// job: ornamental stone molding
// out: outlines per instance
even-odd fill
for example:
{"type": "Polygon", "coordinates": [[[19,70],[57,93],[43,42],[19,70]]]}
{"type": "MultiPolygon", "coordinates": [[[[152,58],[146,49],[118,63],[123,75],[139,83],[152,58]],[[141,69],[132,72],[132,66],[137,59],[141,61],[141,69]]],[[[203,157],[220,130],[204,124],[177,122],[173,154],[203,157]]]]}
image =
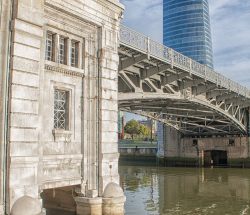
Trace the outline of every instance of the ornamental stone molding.
{"type": "Polygon", "coordinates": [[[84,73],[77,71],[67,69],[54,66],[47,64],[45,66],[45,70],[55,72],[61,73],[68,76],[84,77],[84,73]]]}

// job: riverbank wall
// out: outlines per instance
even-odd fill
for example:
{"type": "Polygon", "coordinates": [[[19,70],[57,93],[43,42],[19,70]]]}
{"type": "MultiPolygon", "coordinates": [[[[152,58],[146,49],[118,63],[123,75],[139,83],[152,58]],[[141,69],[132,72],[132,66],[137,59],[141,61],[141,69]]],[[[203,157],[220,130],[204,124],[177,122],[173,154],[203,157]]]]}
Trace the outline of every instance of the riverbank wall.
{"type": "Polygon", "coordinates": [[[234,136],[230,135],[222,137],[213,136],[213,137],[194,138],[190,137],[183,137],[179,132],[172,128],[166,127],[164,135],[159,136],[157,146],[155,143],[152,147],[138,146],[134,145],[129,147],[124,144],[119,146],[120,160],[125,161],[130,161],[139,162],[143,161],[147,163],[150,161],[157,163],[161,166],[176,167],[210,167],[212,166],[221,167],[250,168],[250,138],[246,136],[234,136]]]}
{"type": "MultiPolygon", "coordinates": [[[[157,166],[166,167],[195,167],[200,168],[198,167],[203,167],[200,160],[195,158],[172,157],[170,158],[159,158],[155,155],[148,155],[128,154],[120,154],[120,156],[119,163],[125,165],[132,165],[130,166],[137,165],[157,166]]],[[[233,168],[250,168],[250,158],[240,158],[236,159],[229,159],[226,165],[207,165],[204,167],[208,167],[233,168]]]]}

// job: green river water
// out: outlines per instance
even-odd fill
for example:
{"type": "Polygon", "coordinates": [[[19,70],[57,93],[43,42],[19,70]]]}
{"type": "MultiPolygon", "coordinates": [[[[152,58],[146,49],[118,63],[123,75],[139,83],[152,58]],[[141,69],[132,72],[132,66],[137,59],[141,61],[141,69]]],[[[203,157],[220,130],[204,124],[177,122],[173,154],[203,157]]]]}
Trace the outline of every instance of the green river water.
{"type": "Polygon", "coordinates": [[[209,214],[220,215],[243,215],[250,214],[250,169],[209,168],[205,169],[193,168],[172,168],[156,167],[134,166],[123,166],[119,167],[121,179],[121,185],[124,189],[127,200],[125,205],[126,215],[182,215],[205,215],[209,214]]]}

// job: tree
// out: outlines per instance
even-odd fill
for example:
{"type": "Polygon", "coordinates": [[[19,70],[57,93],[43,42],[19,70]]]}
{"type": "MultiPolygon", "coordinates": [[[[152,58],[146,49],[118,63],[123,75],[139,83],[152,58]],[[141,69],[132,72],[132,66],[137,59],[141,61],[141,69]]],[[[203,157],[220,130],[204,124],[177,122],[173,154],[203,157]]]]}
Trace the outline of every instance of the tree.
{"type": "Polygon", "coordinates": [[[140,134],[140,124],[135,120],[130,120],[130,121],[126,123],[124,130],[125,130],[125,133],[127,133],[131,135],[132,139],[134,139],[134,135],[136,135],[140,134]]]}
{"type": "Polygon", "coordinates": [[[146,126],[144,125],[140,125],[139,131],[141,135],[145,137],[146,135],[146,137],[150,135],[150,129],[146,126]]]}

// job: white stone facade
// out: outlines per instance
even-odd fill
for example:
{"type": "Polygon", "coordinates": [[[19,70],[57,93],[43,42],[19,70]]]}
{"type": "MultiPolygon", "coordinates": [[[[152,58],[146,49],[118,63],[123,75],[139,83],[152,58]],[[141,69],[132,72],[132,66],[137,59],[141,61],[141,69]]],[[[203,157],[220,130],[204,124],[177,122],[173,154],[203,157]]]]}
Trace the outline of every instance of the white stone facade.
{"type": "Polygon", "coordinates": [[[7,184],[1,179],[1,204],[4,205],[4,197],[6,197],[6,213],[10,210],[15,201],[25,195],[38,199],[44,189],[79,185],[86,186],[84,196],[89,197],[101,196],[106,185],[111,182],[119,183],[118,165],[117,126],[117,113],[118,109],[117,94],[118,44],[119,28],[123,7],[117,0],[33,0],[29,1],[21,0],[15,0],[12,8],[11,1],[1,1],[3,10],[1,14],[1,68],[3,72],[0,80],[1,108],[0,126],[1,130],[1,158],[5,158],[3,151],[8,149],[8,160],[1,159],[1,171],[7,160],[9,170],[1,172],[1,178],[5,180],[7,184]],[[67,92],[67,129],[54,129],[54,94],[55,88],[67,92]],[[52,32],[54,37],[53,62],[45,59],[47,32],[52,32]],[[63,36],[65,40],[65,64],[60,64],[58,58],[60,51],[59,36],[63,36]],[[77,41],[77,67],[71,65],[72,53],[72,41],[77,41]],[[9,102],[5,99],[7,83],[9,86],[9,102]],[[7,124],[9,137],[5,140],[4,128],[7,124]],[[6,76],[10,73],[10,81],[6,82],[6,76]],[[8,35],[13,39],[8,43],[8,35]],[[5,104],[10,104],[5,112],[5,104]],[[10,69],[8,70],[8,58],[10,63],[10,69]],[[2,191],[7,186],[6,193],[2,191]],[[8,53],[8,44],[11,49],[8,53]]]}
{"type": "Polygon", "coordinates": [[[11,14],[10,5],[11,1],[0,1],[0,6],[1,10],[0,15],[0,170],[1,168],[0,175],[0,215],[4,214],[7,197],[6,192],[7,194],[6,184],[7,180],[6,179],[6,170],[7,165],[6,161],[7,159],[6,154],[7,150],[6,145],[7,147],[7,129],[8,123],[7,119],[8,119],[7,113],[8,113],[7,109],[8,99],[8,91],[7,84],[9,76],[7,72],[9,65],[9,51],[10,53],[8,42],[10,39],[9,23],[11,14]]]}

